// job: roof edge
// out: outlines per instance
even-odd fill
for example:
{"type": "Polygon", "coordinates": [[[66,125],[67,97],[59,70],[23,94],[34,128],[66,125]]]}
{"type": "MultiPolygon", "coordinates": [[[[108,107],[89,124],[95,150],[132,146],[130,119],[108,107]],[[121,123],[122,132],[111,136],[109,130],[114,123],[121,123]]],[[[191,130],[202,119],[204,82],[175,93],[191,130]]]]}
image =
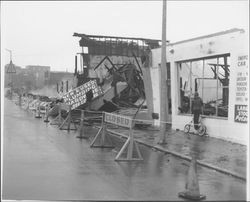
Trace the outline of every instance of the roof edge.
{"type": "Polygon", "coordinates": [[[234,28],[232,28],[232,29],[219,32],[213,33],[214,34],[205,35],[198,37],[193,38],[185,40],[179,41],[172,43],[167,44],[170,45],[175,45],[183,43],[197,40],[201,39],[208,38],[216,36],[228,34],[228,33],[239,32],[244,33],[245,31],[244,29],[234,28]]]}

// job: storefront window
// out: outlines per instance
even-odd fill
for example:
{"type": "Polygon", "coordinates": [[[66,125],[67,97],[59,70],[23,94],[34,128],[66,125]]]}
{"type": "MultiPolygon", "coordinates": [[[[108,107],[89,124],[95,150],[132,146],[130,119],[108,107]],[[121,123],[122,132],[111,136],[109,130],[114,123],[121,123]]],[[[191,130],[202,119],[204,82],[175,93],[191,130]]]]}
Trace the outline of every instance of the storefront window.
{"type": "Polygon", "coordinates": [[[206,58],[198,60],[188,61],[178,63],[178,72],[180,92],[180,98],[179,109],[180,113],[191,114],[191,106],[192,100],[196,91],[198,92],[203,101],[203,115],[224,117],[228,116],[229,82],[230,70],[229,55],[224,55],[212,58],[206,58]]]}

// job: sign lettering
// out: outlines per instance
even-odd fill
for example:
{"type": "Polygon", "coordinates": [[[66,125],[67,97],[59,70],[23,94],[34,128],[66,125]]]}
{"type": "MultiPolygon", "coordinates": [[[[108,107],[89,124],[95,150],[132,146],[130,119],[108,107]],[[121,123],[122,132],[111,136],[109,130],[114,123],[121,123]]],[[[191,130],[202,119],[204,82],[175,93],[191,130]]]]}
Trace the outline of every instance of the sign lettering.
{"type": "Polygon", "coordinates": [[[86,103],[86,93],[91,90],[93,91],[93,98],[95,98],[103,94],[103,92],[100,86],[97,85],[96,80],[91,80],[76,88],[63,95],[62,97],[64,100],[65,104],[72,105],[72,109],[74,109],[83,104],[86,103]]]}
{"type": "Polygon", "coordinates": [[[109,123],[120,126],[128,128],[131,128],[132,126],[132,119],[130,117],[114,114],[110,113],[106,113],[106,111],[104,117],[104,122],[109,123]]]}
{"type": "Polygon", "coordinates": [[[235,105],[235,122],[246,123],[247,123],[248,115],[247,105],[235,105]]]}

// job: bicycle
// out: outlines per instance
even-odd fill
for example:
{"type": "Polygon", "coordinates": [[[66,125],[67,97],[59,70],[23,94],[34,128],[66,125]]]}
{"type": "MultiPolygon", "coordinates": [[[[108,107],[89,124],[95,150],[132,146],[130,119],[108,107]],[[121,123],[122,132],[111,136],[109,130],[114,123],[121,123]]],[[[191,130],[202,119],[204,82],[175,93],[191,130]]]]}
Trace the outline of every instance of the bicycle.
{"type": "MultiPolygon", "coordinates": [[[[206,126],[202,123],[202,119],[205,117],[200,116],[198,124],[198,128],[197,133],[198,131],[198,135],[202,136],[206,135],[206,130],[207,130],[206,126]]],[[[184,132],[188,134],[189,134],[192,126],[194,129],[194,120],[192,119],[189,123],[184,126],[184,132]]]]}

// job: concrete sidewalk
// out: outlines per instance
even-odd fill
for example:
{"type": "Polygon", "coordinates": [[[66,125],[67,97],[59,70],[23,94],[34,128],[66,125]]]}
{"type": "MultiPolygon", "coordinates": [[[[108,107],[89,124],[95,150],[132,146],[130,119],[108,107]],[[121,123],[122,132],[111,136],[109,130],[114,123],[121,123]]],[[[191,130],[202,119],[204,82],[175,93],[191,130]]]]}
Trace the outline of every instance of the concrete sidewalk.
{"type": "MultiPolygon", "coordinates": [[[[150,128],[142,130],[143,129],[134,129],[134,136],[140,143],[145,144],[154,148],[160,148],[161,151],[169,151],[174,153],[185,158],[191,158],[190,154],[195,154],[197,160],[201,162],[210,166],[229,173],[235,174],[235,176],[240,176],[241,179],[246,179],[247,155],[247,146],[238,144],[216,138],[204,136],[204,137],[192,134],[188,135],[181,131],[177,131],[170,129],[166,132],[166,137],[167,144],[163,145],[158,144],[160,134],[158,130],[150,128]]],[[[128,131],[124,129],[113,127],[112,126],[108,128],[113,131],[128,135],[128,131]]]]}

